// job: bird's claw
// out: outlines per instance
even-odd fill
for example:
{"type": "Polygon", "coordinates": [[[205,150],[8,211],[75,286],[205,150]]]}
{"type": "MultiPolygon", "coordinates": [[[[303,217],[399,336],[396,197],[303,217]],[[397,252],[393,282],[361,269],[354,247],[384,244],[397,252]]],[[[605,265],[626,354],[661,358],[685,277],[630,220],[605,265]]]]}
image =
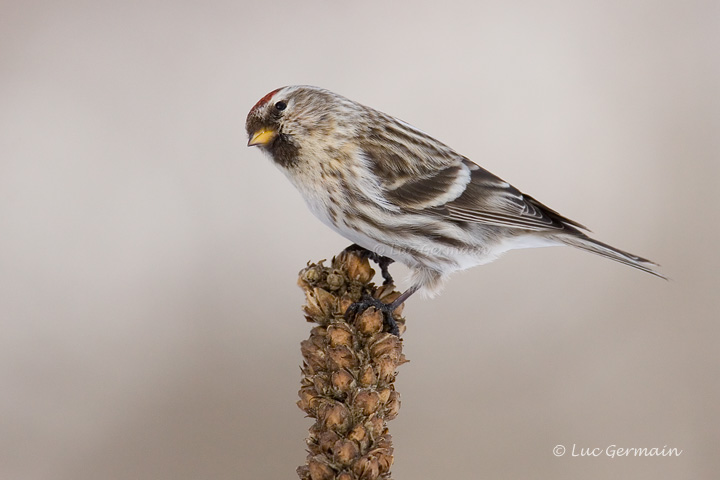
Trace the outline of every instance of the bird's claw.
{"type": "Polygon", "coordinates": [[[400,333],[399,328],[393,314],[394,310],[398,307],[393,303],[385,303],[365,293],[361,300],[350,305],[347,309],[344,315],[346,321],[350,321],[355,316],[363,312],[369,307],[373,307],[382,312],[384,325],[388,327],[389,333],[399,337],[400,333]]]}

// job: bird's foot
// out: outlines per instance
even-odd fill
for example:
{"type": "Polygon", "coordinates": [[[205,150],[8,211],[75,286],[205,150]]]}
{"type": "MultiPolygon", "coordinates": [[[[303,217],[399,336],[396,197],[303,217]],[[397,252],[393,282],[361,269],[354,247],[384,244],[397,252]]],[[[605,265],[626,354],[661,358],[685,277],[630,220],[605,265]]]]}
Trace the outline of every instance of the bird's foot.
{"type": "Polygon", "coordinates": [[[360,246],[356,244],[352,244],[345,249],[346,252],[352,252],[356,253],[362,257],[367,258],[375,262],[380,267],[382,276],[384,280],[383,285],[393,284],[394,280],[389,272],[389,265],[395,261],[387,256],[382,256],[377,253],[360,246]]]}
{"type": "Polygon", "coordinates": [[[351,320],[355,316],[363,312],[368,308],[373,307],[382,312],[384,325],[387,326],[389,333],[399,337],[400,332],[396,321],[393,314],[399,305],[396,301],[389,303],[385,303],[375,298],[368,294],[364,294],[361,300],[350,305],[345,312],[344,316],[347,321],[351,320]]]}

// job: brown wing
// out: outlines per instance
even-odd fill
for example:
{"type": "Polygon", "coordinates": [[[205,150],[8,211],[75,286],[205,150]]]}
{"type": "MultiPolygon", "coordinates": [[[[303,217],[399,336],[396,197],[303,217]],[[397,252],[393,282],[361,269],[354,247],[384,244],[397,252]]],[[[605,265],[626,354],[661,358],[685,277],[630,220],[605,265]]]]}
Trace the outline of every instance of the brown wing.
{"type": "Polygon", "coordinates": [[[588,230],[584,226],[563,216],[529,196],[524,194],[508,183],[466,159],[461,162],[470,169],[471,179],[465,190],[460,196],[444,205],[444,209],[450,218],[466,221],[485,223],[509,227],[535,230],[562,229],[573,227],[588,230]]]}
{"type": "Polygon", "coordinates": [[[373,126],[362,138],[362,152],[372,171],[379,178],[382,193],[387,202],[401,210],[420,211],[440,215],[452,220],[533,230],[588,229],[578,223],[566,218],[532,198],[522,193],[514,187],[423,132],[401,121],[371,109],[366,109],[373,126]]]}
{"type": "Polygon", "coordinates": [[[588,229],[582,225],[563,216],[529,196],[524,194],[508,183],[462,156],[457,161],[422,176],[399,176],[392,179],[384,179],[384,195],[388,201],[402,209],[427,211],[453,220],[532,230],[588,229]]]}

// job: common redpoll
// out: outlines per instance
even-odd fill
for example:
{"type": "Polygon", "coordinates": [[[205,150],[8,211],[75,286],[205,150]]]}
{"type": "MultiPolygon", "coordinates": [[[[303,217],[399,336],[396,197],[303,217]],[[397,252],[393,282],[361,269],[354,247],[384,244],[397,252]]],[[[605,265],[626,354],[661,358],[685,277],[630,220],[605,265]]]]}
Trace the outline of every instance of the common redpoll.
{"type": "MultiPolygon", "coordinates": [[[[389,313],[419,288],[429,294],[436,293],[450,273],[489,262],[511,249],[558,245],[574,246],[663,278],[650,267],[655,263],[587,237],[585,227],[561,215],[492,174],[429,135],[400,120],[326,90],[310,86],[287,86],[268,93],[249,111],[246,123],[250,146],[260,146],[300,192],[311,211],[324,223],[379,260],[385,279],[390,280],[386,265],[395,259],[411,269],[411,287],[392,304],[382,305],[369,299],[354,310],[373,304],[389,313]]],[[[392,315],[388,315],[388,322],[394,330],[392,315]]]]}

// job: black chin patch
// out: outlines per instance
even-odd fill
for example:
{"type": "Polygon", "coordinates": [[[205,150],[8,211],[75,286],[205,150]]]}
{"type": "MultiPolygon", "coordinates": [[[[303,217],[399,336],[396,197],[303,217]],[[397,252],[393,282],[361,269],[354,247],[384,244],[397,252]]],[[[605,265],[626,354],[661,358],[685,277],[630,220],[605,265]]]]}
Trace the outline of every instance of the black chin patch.
{"type": "Polygon", "coordinates": [[[292,142],[291,138],[281,133],[268,145],[268,149],[271,154],[273,159],[276,163],[284,168],[291,168],[296,164],[299,151],[299,147],[292,142]]]}

